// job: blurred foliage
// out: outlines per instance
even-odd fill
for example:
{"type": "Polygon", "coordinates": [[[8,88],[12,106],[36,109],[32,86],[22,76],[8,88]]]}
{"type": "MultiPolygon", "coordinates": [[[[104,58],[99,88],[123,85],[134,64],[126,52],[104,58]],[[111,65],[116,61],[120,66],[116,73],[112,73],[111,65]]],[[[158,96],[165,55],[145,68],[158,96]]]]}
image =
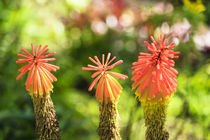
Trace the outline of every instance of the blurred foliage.
{"type": "MultiPolygon", "coordinates": [[[[15,55],[20,52],[21,47],[29,49],[32,42],[37,45],[41,44],[43,45],[48,44],[52,51],[56,51],[56,60],[53,64],[60,66],[60,70],[53,74],[59,79],[54,85],[54,91],[51,95],[54,102],[60,124],[61,134],[61,139],[88,140],[93,140],[98,139],[97,133],[98,119],[98,104],[94,96],[94,90],[90,94],[87,90],[92,80],[90,77],[91,73],[82,71],[81,67],[90,63],[88,57],[110,52],[119,59],[123,59],[124,63],[113,70],[128,75],[130,78],[124,81],[120,79],[120,82],[124,88],[119,99],[119,108],[121,132],[122,138],[128,140],[134,140],[143,139],[145,129],[142,109],[140,104],[135,97],[134,93],[131,89],[131,72],[130,68],[133,62],[137,60],[138,52],[147,50],[142,41],[147,40],[150,34],[159,35],[159,30],[163,30],[163,23],[167,23],[170,28],[170,33],[165,35],[177,44],[176,50],[181,52],[180,57],[176,62],[176,67],[180,73],[178,77],[178,88],[172,99],[168,109],[168,120],[167,124],[170,134],[170,139],[193,140],[204,140],[210,139],[210,101],[210,70],[209,45],[204,46],[206,50],[201,50],[194,41],[194,35],[198,33],[201,27],[208,28],[209,24],[210,14],[209,9],[210,3],[205,0],[203,2],[206,7],[204,12],[194,12],[180,0],[168,1],[144,1],[140,2],[136,1],[110,0],[112,6],[105,7],[107,3],[102,0],[97,1],[85,0],[52,0],[54,1],[44,0],[29,1],[25,0],[13,1],[2,0],[0,3],[0,139],[9,140],[21,140],[36,139],[37,137],[34,133],[35,122],[34,118],[32,101],[24,86],[26,75],[18,81],[14,80],[18,74],[17,70],[22,66],[14,64],[18,57],[15,55]],[[183,33],[174,33],[173,27],[177,23],[181,22],[185,19],[189,20],[190,27],[183,33]],[[121,22],[115,26],[116,19],[121,22]]],[[[177,27],[182,29],[178,23],[177,27]]]]}

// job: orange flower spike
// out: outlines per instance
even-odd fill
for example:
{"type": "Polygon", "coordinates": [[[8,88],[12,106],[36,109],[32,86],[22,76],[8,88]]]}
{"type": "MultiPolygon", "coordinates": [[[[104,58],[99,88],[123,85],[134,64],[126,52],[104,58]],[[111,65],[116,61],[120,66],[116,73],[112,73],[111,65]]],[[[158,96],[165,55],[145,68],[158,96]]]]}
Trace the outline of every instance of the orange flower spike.
{"type": "Polygon", "coordinates": [[[96,71],[96,72],[92,74],[91,78],[95,78],[88,90],[91,91],[93,88],[97,83],[99,80],[99,82],[96,89],[96,98],[101,102],[105,102],[105,103],[116,100],[118,97],[122,88],[115,78],[124,80],[128,78],[127,76],[119,73],[108,71],[109,70],[118,65],[124,62],[121,60],[118,61],[111,65],[110,65],[116,58],[117,57],[113,57],[110,61],[111,52],[110,54],[109,52],[105,61],[105,56],[106,55],[102,54],[102,64],[99,60],[97,56],[94,56],[95,60],[93,58],[89,57],[90,58],[88,59],[98,66],[88,65],[88,67],[82,67],[82,70],[85,70],[96,71]]]}
{"type": "Polygon", "coordinates": [[[55,54],[55,52],[45,55],[43,54],[45,53],[49,50],[47,45],[42,49],[41,50],[42,46],[41,45],[34,49],[34,45],[32,44],[31,43],[32,50],[32,54],[29,53],[29,52],[22,48],[20,49],[27,55],[17,54],[17,56],[22,57],[27,59],[20,59],[15,63],[29,63],[18,70],[18,71],[22,72],[17,76],[16,80],[19,80],[28,70],[28,76],[26,82],[26,90],[28,90],[31,95],[37,95],[41,96],[47,94],[49,94],[51,90],[52,92],[53,87],[52,82],[57,81],[56,77],[49,72],[54,71],[55,71],[59,69],[59,67],[51,64],[46,63],[46,62],[55,60],[55,58],[46,58],[55,54]]]}
{"type": "Polygon", "coordinates": [[[157,43],[151,35],[152,44],[147,43],[145,40],[144,44],[146,45],[148,50],[153,53],[139,53],[138,61],[133,63],[133,67],[130,69],[134,70],[132,73],[133,76],[132,79],[134,82],[132,86],[137,89],[136,91],[136,95],[140,97],[140,99],[158,99],[170,95],[175,91],[177,87],[177,83],[176,76],[178,73],[173,67],[175,63],[172,59],[174,58],[178,58],[178,56],[175,56],[181,52],[176,52],[170,49],[174,48],[175,46],[173,42],[168,45],[167,44],[168,42],[166,38],[163,42],[163,35],[161,35],[157,43]]]}

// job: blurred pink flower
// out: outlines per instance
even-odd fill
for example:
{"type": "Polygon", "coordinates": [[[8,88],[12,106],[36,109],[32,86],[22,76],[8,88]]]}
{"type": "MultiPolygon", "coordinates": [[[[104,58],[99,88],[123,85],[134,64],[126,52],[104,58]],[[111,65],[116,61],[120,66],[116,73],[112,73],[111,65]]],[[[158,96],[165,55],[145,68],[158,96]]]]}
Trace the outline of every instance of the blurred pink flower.
{"type": "Polygon", "coordinates": [[[193,41],[195,42],[197,48],[202,51],[209,51],[210,49],[210,30],[206,30],[205,32],[201,34],[197,34],[193,37],[193,41]]]}
{"type": "Polygon", "coordinates": [[[176,23],[171,27],[170,36],[171,37],[176,37],[184,42],[185,42],[189,41],[189,37],[191,29],[191,25],[187,19],[185,17],[184,21],[176,23]]]}

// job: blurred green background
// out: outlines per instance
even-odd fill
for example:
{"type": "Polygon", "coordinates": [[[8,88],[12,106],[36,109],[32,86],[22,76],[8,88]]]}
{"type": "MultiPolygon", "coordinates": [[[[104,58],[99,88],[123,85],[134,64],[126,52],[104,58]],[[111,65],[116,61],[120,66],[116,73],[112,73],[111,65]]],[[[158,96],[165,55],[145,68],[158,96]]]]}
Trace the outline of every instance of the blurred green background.
{"type": "Polygon", "coordinates": [[[32,100],[25,88],[26,75],[16,82],[15,78],[19,73],[17,70],[22,66],[15,63],[18,58],[16,54],[21,53],[20,48],[25,48],[30,51],[30,44],[33,43],[37,46],[41,44],[44,45],[48,44],[51,52],[56,51],[56,61],[51,63],[60,66],[60,70],[53,74],[57,77],[58,81],[54,83],[54,91],[51,95],[56,109],[61,131],[61,139],[66,140],[98,140],[97,130],[99,113],[98,108],[98,103],[94,96],[95,90],[88,92],[88,88],[92,80],[90,77],[92,72],[82,71],[81,67],[90,63],[87,57],[97,55],[100,59],[102,53],[106,54],[110,52],[119,59],[121,59],[125,62],[112,70],[129,76],[128,80],[118,80],[124,88],[121,94],[118,107],[120,116],[121,135],[124,140],[139,140],[144,139],[144,135],[145,129],[141,104],[137,100],[131,88],[132,81],[129,79],[132,77],[130,68],[133,62],[137,60],[138,52],[142,51],[146,52],[146,47],[143,43],[144,40],[149,40],[149,36],[154,35],[156,39],[162,31],[168,37],[170,41],[174,41],[177,46],[175,50],[181,52],[180,58],[176,60],[176,68],[179,72],[178,79],[178,87],[177,91],[172,98],[168,108],[167,127],[169,131],[171,140],[210,140],[210,32],[210,2],[207,0],[168,0],[163,1],[147,0],[55,0],[1,0],[0,3],[0,139],[5,140],[29,140],[38,139],[34,132],[35,124],[32,100]]]}

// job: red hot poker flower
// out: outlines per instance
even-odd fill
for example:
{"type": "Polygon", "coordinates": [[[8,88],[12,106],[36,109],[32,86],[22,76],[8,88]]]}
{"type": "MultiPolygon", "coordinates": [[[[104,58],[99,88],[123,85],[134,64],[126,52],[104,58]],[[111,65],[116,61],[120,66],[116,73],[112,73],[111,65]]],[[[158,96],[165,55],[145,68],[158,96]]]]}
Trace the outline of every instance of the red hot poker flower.
{"type": "Polygon", "coordinates": [[[108,102],[113,101],[118,98],[119,95],[122,88],[120,84],[118,82],[114,77],[119,78],[117,79],[122,79],[124,80],[128,78],[127,76],[119,73],[108,71],[108,70],[113,68],[113,67],[122,63],[124,62],[121,60],[120,60],[115,63],[111,65],[110,64],[117,58],[115,57],[114,57],[110,60],[111,53],[108,53],[106,60],[105,62],[105,56],[106,55],[102,54],[102,64],[99,60],[97,56],[94,56],[95,60],[90,57],[89,58],[92,62],[96,64],[98,66],[88,65],[88,67],[82,67],[82,70],[87,70],[96,71],[98,72],[93,73],[91,77],[94,78],[95,78],[88,90],[91,91],[98,81],[99,80],[96,91],[96,98],[101,102],[107,103],[108,102]]]}
{"type": "Polygon", "coordinates": [[[43,55],[49,50],[47,45],[42,49],[41,50],[41,45],[36,48],[36,50],[34,50],[34,46],[35,45],[31,44],[32,50],[32,54],[29,53],[29,52],[22,48],[20,49],[27,55],[17,54],[17,56],[22,57],[27,59],[17,59],[19,60],[15,62],[18,63],[29,63],[19,69],[18,71],[22,72],[17,76],[16,80],[19,80],[28,70],[28,76],[26,82],[26,90],[28,90],[31,95],[33,95],[37,96],[37,95],[41,96],[47,94],[51,91],[52,91],[53,87],[52,83],[53,81],[57,81],[56,77],[51,74],[51,70],[55,71],[60,68],[59,67],[45,62],[56,60],[54,59],[56,58],[46,58],[55,54],[55,52],[53,52],[49,54],[43,55]]]}
{"type": "Polygon", "coordinates": [[[168,43],[167,39],[163,40],[163,35],[161,35],[159,39],[159,46],[152,36],[151,35],[151,39],[153,43],[149,44],[149,43],[145,41],[144,44],[147,46],[148,50],[152,52],[152,54],[148,53],[140,53],[140,56],[138,57],[138,61],[133,63],[133,67],[130,69],[133,69],[132,75],[134,75],[131,80],[134,80],[133,87],[133,88],[137,88],[136,92],[135,94],[141,98],[139,99],[157,99],[165,97],[172,94],[172,93],[176,91],[177,85],[176,75],[179,73],[173,68],[175,62],[171,59],[179,57],[174,55],[178,54],[180,53],[169,49],[175,48],[175,44],[173,42],[168,45],[166,44],[168,43]]]}

